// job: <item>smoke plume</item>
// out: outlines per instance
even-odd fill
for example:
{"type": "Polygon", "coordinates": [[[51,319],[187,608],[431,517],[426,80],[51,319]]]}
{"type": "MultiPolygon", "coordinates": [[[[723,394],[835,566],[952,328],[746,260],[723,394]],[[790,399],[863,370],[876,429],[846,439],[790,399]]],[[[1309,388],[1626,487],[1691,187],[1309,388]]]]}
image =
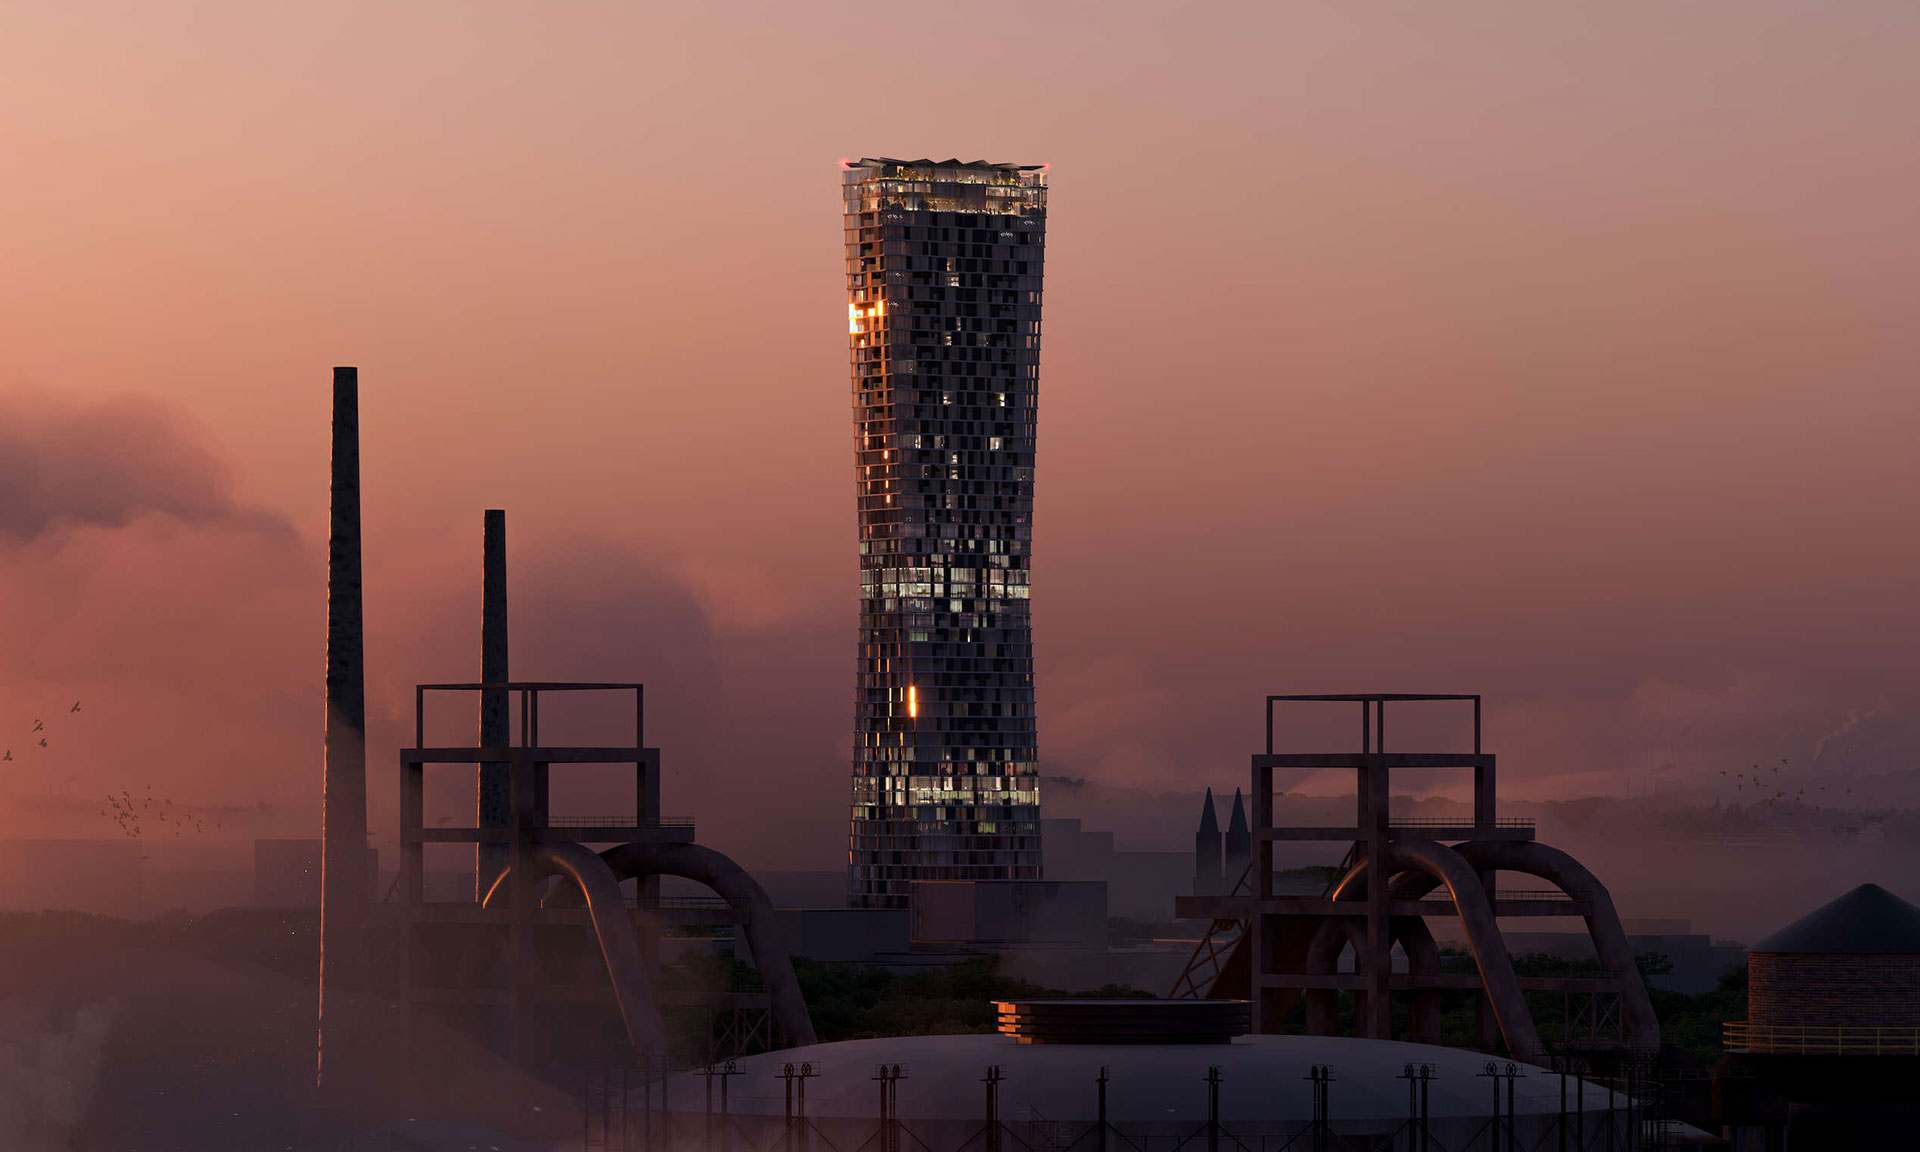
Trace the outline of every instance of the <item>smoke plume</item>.
{"type": "Polygon", "coordinates": [[[152,398],[125,396],[84,404],[35,393],[0,394],[0,543],[30,543],[76,527],[122,527],[147,514],[162,514],[189,524],[221,523],[290,536],[292,528],[277,514],[237,503],[226,463],[173,408],[152,398]]]}
{"type": "Polygon", "coordinates": [[[61,1015],[15,1000],[0,1007],[0,1144],[13,1152],[61,1152],[72,1147],[97,1081],[113,1016],[108,1003],[93,1002],[61,1015]]]}

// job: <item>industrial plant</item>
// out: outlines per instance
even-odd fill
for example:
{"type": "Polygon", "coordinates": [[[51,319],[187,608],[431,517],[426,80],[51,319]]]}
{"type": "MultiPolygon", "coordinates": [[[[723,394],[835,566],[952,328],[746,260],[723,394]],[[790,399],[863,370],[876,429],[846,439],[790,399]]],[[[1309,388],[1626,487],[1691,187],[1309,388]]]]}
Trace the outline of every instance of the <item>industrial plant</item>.
{"type": "MultiPolygon", "coordinates": [[[[542,1076],[579,1077],[586,1146],[610,1148],[793,1144],[858,1145],[868,1125],[886,1145],[1000,1146],[1010,1115],[1079,1138],[1253,1140],[1498,1142],[1572,1133],[1577,1147],[1640,1148],[1657,1103],[1646,1090],[1660,1031],[1605,886],[1570,857],[1534,841],[1531,825],[1497,815],[1495,757],[1481,749],[1479,697],[1380,695],[1268,697],[1268,736],[1222,837],[1208,793],[1181,918],[1212,923],[1165,997],[1001,1001],[997,1035],[898,1037],[820,1044],[793,965],[811,935],[843,962],[900,967],[1047,951],[1087,961],[1108,947],[1105,882],[1049,880],[1035,867],[983,850],[980,876],[950,870],[955,858],[900,855],[892,871],[860,870],[866,809],[855,807],[854,873],[884,884],[851,892],[849,908],[779,912],[760,883],[723,854],[695,842],[694,820],[664,814],[660,749],[647,746],[646,688],[637,682],[516,682],[510,675],[505,512],[483,513],[477,678],[416,686],[413,745],[397,751],[400,862],[391,891],[375,900],[367,858],[357,370],[339,368],[334,379],[333,536],[330,552],[319,1088],[354,1082],[357,1021],[341,994],[374,993],[395,1004],[408,1061],[442,1061],[429,1037],[461,1035],[542,1076]],[[733,926],[759,987],[708,991],[702,1004],[671,1005],[662,997],[663,933],[678,925],[733,926]],[[1516,976],[1499,917],[1582,916],[1607,975],[1546,980],[1516,976]],[[1350,770],[1358,799],[1352,822],[1324,828],[1286,824],[1276,806],[1276,770],[1350,770]],[[1387,751],[1387,707],[1418,701],[1471,707],[1471,752],[1387,751]],[[1474,816],[1455,825],[1398,818],[1390,809],[1394,772],[1470,771],[1474,816]],[[1361,742],[1347,751],[1280,751],[1273,740],[1275,707],[1309,702],[1357,708],[1361,742]],[[1276,883],[1275,845],[1300,841],[1346,846],[1334,879],[1318,892],[1293,892],[1276,883]],[[630,721],[630,739],[617,745],[568,739],[555,700],[604,697],[630,721]],[[627,781],[619,812],[557,810],[554,783],[589,767],[612,768],[627,781]],[[429,772],[471,781],[471,825],[430,824],[425,815],[429,772]],[[1439,997],[1450,990],[1478,997],[1477,1053],[1441,1045],[1439,997]],[[1586,1030],[1546,1045],[1524,997],[1531,990],[1566,994],[1586,1030]],[[1445,974],[1427,916],[1458,917],[1477,971],[1445,974]],[[427,850],[463,851],[472,887],[429,899],[427,850]],[[472,741],[453,745],[427,739],[445,713],[472,717],[472,741]],[[692,1043],[668,1028],[673,1006],[704,1013],[692,1043]],[[1502,890],[1497,873],[1539,876],[1552,891],[1502,890]],[[1354,1037],[1338,1038],[1340,993],[1354,995],[1354,1037]],[[663,877],[700,884],[708,897],[666,897],[663,877]],[[1394,1038],[1394,996],[1407,998],[1406,1038],[1394,1038]],[[1305,1003],[1305,1034],[1286,1035],[1296,1003],[1305,1003]],[[866,1112],[864,1080],[879,1084],[878,1114],[866,1112]],[[975,1080],[987,1085],[984,1111],[969,1106],[975,1080]]],[[[998,728],[958,723],[945,675],[926,677],[925,726],[939,740],[998,728]]],[[[910,766],[923,724],[916,672],[899,685],[907,710],[883,709],[910,766]]],[[[1028,762],[1010,762],[968,779],[996,795],[1028,762]]],[[[902,820],[949,816],[909,792],[902,820]]],[[[990,829],[989,812],[970,801],[963,816],[990,829]]]]}
{"type": "Polygon", "coordinates": [[[328,1011],[328,992],[341,987],[378,990],[397,999],[410,1046],[416,1017],[434,1017],[486,1039],[516,1064],[546,1066],[605,1060],[604,1005],[611,1000],[632,1058],[659,1062],[673,1054],[656,986],[662,926],[679,923],[738,924],[766,988],[758,994],[732,994],[707,1009],[725,1015],[718,1031],[736,1044],[811,1044],[814,1033],[766,892],[725,855],[694,843],[693,822],[660,814],[660,751],[645,746],[645,686],[633,683],[521,683],[509,679],[505,512],[489,510],[483,520],[479,682],[420,684],[415,691],[415,746],[399,751],[398,901],[370,902],[364,845],[366,832],[357,369],[337,368],[334,381],[333,536],[329,555],[328,712],[322,899],[320,1087],[344,1073],[353,1024],[328,1011]],[[632,721],[632,743],[615,747],[572,744],[542,738],[541,702],[560,694],[612,694],[632,721]],[[620,765],[631,772],[630,804],[618,814],[556,814],[551,803],[553,776],[587,766],[620,765]],[[423,814],[428,769],[468,771],[473,782],[472,827],[427,826],[423,814]],[[469,900],[429,902],[425,897],[425,850],[434,844],[469,845],[475,881],[469,900]],[[426,746],[429,701],[451,697],[478,719],[470,745],[426,746]],[[712,899],[669,902],[659,897],[660,876],[680,876],[711,889],[712,899]],[[583,982],[578,974],[595,959],[602,974],[583,982]],[[578,954],[589,933],[595,956],[578,954]]]}
{"type": "MultiPolygon", "coordinates": [[[[1478,694],[1375,693],[1265,696],[1265,734],[1238,781],[1205,779],[1192,852],[1130,848],[1078,817],[1042,819],[1031,619],[1035,424],[1047,186],[1045,166],[881,158],[843,165],[860,554],[852,779],[845,870],[812,887],[754,874],[695,834],[698,814],[674,809],[645,683],[515,679],[508,623],[507,512],[480,508],[478,631],[468,655],[412,690],[410,742],[368,751],[360,494],[362,396],[357,368],[334,369],[322,837],[255,844],[257,902],[319,905],[317,1099],[336,1107],[401,1066],[478,1077],[481,1063],[570,1098],[584,1149],[987,1152],[1137,1149],[1592,1149],[1856,1147],[1906,1129],[1899,1089],[1920,1045],[1920,910],[1869,884],[1783,929],[1751,950],[1746,1020],[1728,1022],[1716,1062],[1665,1035],[1647,935],[1630,931],[1602,878],[1504,806],[1478,694]],[[848,987],[964,987],[951,1016],[901,1024],[851,1021],[848,987]],[[384,869],[367,827],[369,789],[397,798],[396,857],[384,869]],[[1409,812],[1410,794],[1468,796],[1449,816],[1409,812]],[[1539,921],[1579,923],[1543,962],[1539,921]],[[432,797],[459,796],[459,817],[431,816],[432,797]],[[1340,717],[1331,729],[1295,724],[1305,714],[1340,717]],[[1304,777],[1338,798],[1291,790],[1304,777]]],[[[1707,978],[1724,987],[1742,952],[1706,949],[1707,978]]]]}
{"type": "MultiPolygon", "coordinates": [[[[1603,880],[1502,808],[1479,695],[1382,693],[1267,696],[1264,741],[1234,792],[1224,833],[1208,786],[1191,854],[1138,854],[1130,896],[1116,846],[1073,821],[1041,821],[1030,611],[1034,445],[1046,178],[1039,166],[877,159],[846,165],[845,197],[861,578],[851,821],[844,901],[783,906],[726,854],[697,842],[692,814],[670,814],[643,683],[515,681],[509,660],[506,512],[484,511],[476,657],[413,689],[412,745],[369,758],[365,742],[357,369],[335,369],[317,1082],[323,1095],[355,1080],[367,996],[392,1004],[407,1061],[435,1064],[453,1035],[550,1082],[576,1085],[585,1148],[899,1149],[1181,1147],[1641,1149],[1708,1143],[1773,1150],[1788,1131],[1812,1131],[1883,1065],[1919,1053],[1912,962],[1920,952],[1920,911],[1870,886],[1786,929],[1753,952],[1750,1019],[1730,1026],[1709,1106],[1673,1062],[1633,944],[1603,880]],[[888,973],[935,972],[976,961],[1058,995],[999,998],[993,1032],[820,1040],[796,964],[888,973]],[[1579,919],[1594,970],[1543,975],[1518,969],[1511,921],[1579,919]],[[399,858],[389,887],[367,845],[369,766],[390,763],[397,788],[399,858]],[[1388,718],[1416,707],[1452,709],[1458,748],[1388,747],[1388,718]],[[1352,814],[1331,824],[1304,817],[1282,782],[1303,773],[1348,780],[1352,814]],[[1463,816],[1431,819],[1395,810],[1395,786],[1444,787],[1456,779],[1472,800],[1463,816]],[[1193,939],[1116,945],[1112,900],[1199,931],[1193,939]],[[670,994],[667,970],[694,953],[739,965],[746,981],[670,994]],[[1291,736],[1290,717],[1303,708],[1351,709],[1347,747],[1291,736]],[[470,823],[428,820],[429,778],[468,782],[470,823]],[[569,702],[590,698],[625,724],[625,739],[576,737],[569,702]],[[610,770],[619,783],[585,812],[556,803],[556,783],[610,770]],[[1470,1004],[1469,1032],[1448,1036],[1447,1004],[1470,1004]],[[1442,954],[1450,926],[1461,934],[1466,967],[1442,954]],[[453,716],[471,739],[429,739],[453,716]],[[687,952],[689,930],[718,950],[687,952]]],[[[298,848],[262,842],[260,860],[285,862],[298,848]]]]}
{"type": "Polygon", "coordinates": [[[1920,388],[1920,3],[1533,4],[304,3],[87,4],[16,0],[0,33],[0,301],[0,1152],[1894,1152],[1920,1148],[1920,536],[1920,388]]]}

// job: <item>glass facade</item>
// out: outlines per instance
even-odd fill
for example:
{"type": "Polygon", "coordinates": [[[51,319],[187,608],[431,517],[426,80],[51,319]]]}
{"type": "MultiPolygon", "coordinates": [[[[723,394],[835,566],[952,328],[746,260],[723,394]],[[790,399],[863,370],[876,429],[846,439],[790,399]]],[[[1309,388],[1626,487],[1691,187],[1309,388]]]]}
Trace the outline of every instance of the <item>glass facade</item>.
{"type": "Polygon", "coordinates": [[[1040,167],[867,158],[847,166],[844,187],[861,589],[849,856],[849,899],[856,907],[905,907],[914,880],[1039,879],[1042,871],[1029,598],[1037,380],[1047,181],[1040,167]]]}

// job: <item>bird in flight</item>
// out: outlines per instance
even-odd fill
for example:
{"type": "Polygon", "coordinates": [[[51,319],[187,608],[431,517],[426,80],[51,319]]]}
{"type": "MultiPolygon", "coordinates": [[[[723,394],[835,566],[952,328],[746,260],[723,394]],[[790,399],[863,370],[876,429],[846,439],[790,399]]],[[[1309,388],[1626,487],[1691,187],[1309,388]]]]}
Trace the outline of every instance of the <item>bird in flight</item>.
{"type": "Polygon", "coordinates": [[[38,742],[40,747],[44,748],[48,746],[47,738],[43,737],[38,742]]]}
{"type": "Polygon", "coordinates": [[[13,758],[10,749],[7,749],[3,757],[0,757],[0,761],[11,761],[13,758]]]}
{"type": "Polygon", "coordinates": [[[78,713],[81,709],[81,703],[77,700],[70,709],[70,713],[78,713]]]}
{"type": "Polygon", "coordinates": [[[39,719],[35,719],[33,727],[33,731],[42,731],[44,726],[43,721],[39,719]]]}

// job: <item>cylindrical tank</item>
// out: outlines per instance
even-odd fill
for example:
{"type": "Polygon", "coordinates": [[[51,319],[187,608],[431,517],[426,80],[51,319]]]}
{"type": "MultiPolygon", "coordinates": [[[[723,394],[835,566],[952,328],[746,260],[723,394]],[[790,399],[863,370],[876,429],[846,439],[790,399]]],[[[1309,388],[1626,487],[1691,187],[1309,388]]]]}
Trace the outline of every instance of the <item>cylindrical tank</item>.
{"type": "Polygon", "coordinates": [[[1748,1018],[1745,1029],[1746,1049],[1753,1052],[1859,1055],[1886,1054],[1890,1045],[1912,1049],[1920,1045],[1920,909],[1873,884],[1864,884],[1761,941],[1749,954],[1748,1018]]]}

